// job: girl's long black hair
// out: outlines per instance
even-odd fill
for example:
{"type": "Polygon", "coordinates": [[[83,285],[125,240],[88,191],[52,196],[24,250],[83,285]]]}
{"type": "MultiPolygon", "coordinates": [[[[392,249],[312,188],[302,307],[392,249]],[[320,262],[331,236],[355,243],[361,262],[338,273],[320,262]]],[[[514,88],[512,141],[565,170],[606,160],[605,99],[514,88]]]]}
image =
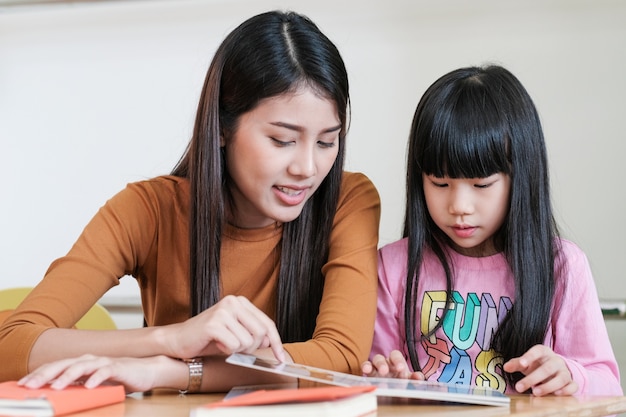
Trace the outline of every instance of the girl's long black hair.
{"type": "MultiPolygon", "coordinates": [[[[444,75],[428,88],[417,106],[410,133],[407,166],[407,200],[403,235],[408,238],[407,284],[405,298],[405,330],[410,361],[414,370],[422,370],[416,353],[422,337],[428,337],[440,327],[448,310],[448,303],[436,328],[427,335],[416,335],[419,272],[425,249],[431,249],[444,267],[449,302],[454,285],[454,267],[446,254],[449,238],[434,223],[427,210],[423,187],[423,174],[455,178],[483,178],[498,173],[508,174],[511,179],[509,215],[495,237],[495,242],[507,258],[515,283],[515,298],[514,305],[497,330],[492,345],[505,361],[521,355],[534,345],[543,343],[548,328],[555,289],[554,267],[559,233],[553,215],[550,196],[547,154],[539,116],[535,106],[526,90],[515,76],[503,67],[493,66],[461,68],[444,75]]],[[[520,375],[504,375],[508,382],[516,381],[520,375]]]]}
{"type": "Polygon", "coordinates": [[[308,17],[291,12],[272,11],[252,17],[233,30],[218,48],[207,74],[198,107],[193,135],[187,149],[171,174],[189,179],[191,194],[190,219],[189,225],[190,243],[191,314],[196,315],[220,300],[220,253],[222,230],[225,220],[225,207],[229,197],[229,178],[220,144],[221,136],[226,141],[235,130],[240,116],[253,109],[263,99],[293,92],[304,86],[311,87],[319,94],[335,103],[342,126],[339,138],[339,150],[335,163],[317,191],[305,205],[300,216],[293,221],[285,224],[283,229],[276,312],[276,324],[284,342],[303,341],[312,336],[321,299],[324,280],[321,270],[328,257],[328,242],[337,204],[343,168],[349,97],[348,79],[344,63],[336,47],[308,17]]]}

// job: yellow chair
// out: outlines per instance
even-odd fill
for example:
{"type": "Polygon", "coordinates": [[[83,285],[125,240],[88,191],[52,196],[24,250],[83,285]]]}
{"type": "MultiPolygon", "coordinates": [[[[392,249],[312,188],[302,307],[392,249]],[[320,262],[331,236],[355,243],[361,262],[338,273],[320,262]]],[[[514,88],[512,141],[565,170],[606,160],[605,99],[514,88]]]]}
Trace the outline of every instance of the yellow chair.
{"type": "MultiPolygon", "coordinates": [[[[117,328],[109,312],[104,307],[99,304],[95,304],[76,324],[74,327],[78,329],[103,330],[112,330],[117,328]]],[[[32,287],[15,287],[17,288],[0,289],[0,324],[3,322],[28,294],[32,289],[32,287]]]]}

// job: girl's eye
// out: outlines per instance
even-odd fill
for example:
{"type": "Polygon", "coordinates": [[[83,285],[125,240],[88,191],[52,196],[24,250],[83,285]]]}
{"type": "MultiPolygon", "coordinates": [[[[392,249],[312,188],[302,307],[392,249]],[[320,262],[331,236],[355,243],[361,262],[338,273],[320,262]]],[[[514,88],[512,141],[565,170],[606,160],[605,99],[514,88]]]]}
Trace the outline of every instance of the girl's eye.
{"type": "Polygon", "coordinates": [[[448,184],[445,178],[441,177],[437,177],[433,175],[428,175],[424,177],[435,187],[442,188],[444,188],[448,186],[448,184]]]}
{"type": "Polygon", "coordinates": [[[490,177],[482,180],[481,182],[474,184],[474,187],[481,189],[488,188],[492,186],[496,181],[497,183],[497,179],[493,179],[490,177]]]}
{"type": "Polygon", "coordinates": [[[488,177],[482,178],[476,178],[477,183],[474,184],[474,187],[481,189],[488,188],[490,187],[499,180],[498,174],[495,174],[488,177]]]}

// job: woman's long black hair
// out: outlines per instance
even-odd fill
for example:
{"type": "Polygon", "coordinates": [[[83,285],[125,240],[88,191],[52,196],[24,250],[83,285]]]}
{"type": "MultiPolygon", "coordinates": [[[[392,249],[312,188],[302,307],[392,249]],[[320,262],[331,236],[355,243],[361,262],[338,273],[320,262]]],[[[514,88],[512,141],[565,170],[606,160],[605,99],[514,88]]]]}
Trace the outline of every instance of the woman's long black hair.
{"type": "MultiPolygon", "coordinates": [[[[414,370],[421,370],[416,351],[421,340],[416,325],[419,273],[425,249],[431,249],[444,267],[449,302],[454,285],[454,267],[446,254],[449,239],[434,223],[427,210],[423,187],[423,174],[455,178],[484,178],[500,172],[511,177],[509,214],[495,237],[496,246],[505,254],[515,280],[515,303],[494,336],[492,346],[506,361],[527,351],[533,345],[543,343],[548,327],[555,289],[554,266],[559,234],[553,215],[550,196],[547,154],[539,116],[531,98],[517,78],[503,67],[493,66],[461,68],[444,75],[428,88],[417,106],[410,133],[407,166],[407,201],[403,235],[408,238],[407,284],[405,298],[405,329],[410,361],[414,370]]],[[[509,382],[517,380],[520,375],[504,375],[509,382]]],[[[429,336],[443,323],[443,316],[436,327],[429,336]]]]}
{"type": "Polygon", "coordinates": [[[235,130],[240,116],[253,109],[261,100],[292,92],[303,86],[311,87],[319,94],[335,103],[342,126],[339,138],[339,150],[335,163],[317,191],[305,205],[300,216],[293,221],[285,224],[283,229],[276,312],[276,324],[284,342],[303,341],[312,336],[321,300],[323,285],[322,266],[328,258],[328,242],[337,204],[343,168],[349,97],[348,79],[344,63],[336,47],[308,17],[291,12],[272,11],[252,17],[233,30],[218,48],[207,74],[198,107],[193,135],[187,149],[171,174],[189,179],[191,195],[190,218],[190,256],[191,314],[196,315],[220,300],[220,253],[222,230],[225,220],[225,207],[229,197],[229,178],[220,144],[221,136],[226,141],[235,130]]]}

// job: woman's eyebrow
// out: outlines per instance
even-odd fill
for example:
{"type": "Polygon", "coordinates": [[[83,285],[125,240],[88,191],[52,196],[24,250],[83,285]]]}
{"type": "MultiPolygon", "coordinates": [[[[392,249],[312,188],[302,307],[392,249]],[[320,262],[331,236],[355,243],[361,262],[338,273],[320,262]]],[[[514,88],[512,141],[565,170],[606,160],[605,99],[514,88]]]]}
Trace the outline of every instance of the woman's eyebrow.
{"type": "MultiPolygon", "coordinates": [[[[305,129],[304,127],[283,122],[270,122],[270,124],[278,127],[282,127],[291,130],[299,132],[303,132],[305,129]]],[[[328,128],[321,131],[320,133],[331,133],[340,130],[342,126],[340,123],[339,125],[328,128]]]]}

